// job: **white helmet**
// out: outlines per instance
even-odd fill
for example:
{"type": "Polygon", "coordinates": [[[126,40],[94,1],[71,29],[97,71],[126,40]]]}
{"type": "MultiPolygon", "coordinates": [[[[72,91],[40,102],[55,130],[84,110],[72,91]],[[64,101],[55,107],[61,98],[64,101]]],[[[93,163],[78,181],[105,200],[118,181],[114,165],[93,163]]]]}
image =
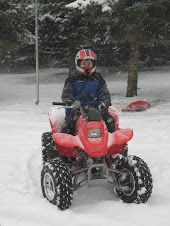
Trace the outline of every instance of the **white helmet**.
{"type": "Polygon", "coordinates": [[[76,69],[83,74],[87,76],[89,76],[95,71],[96,67],[96,58],[95,54],[92,50],[88,49],[84,49],[80,50],[76,55],[75,60],[76,69]],[[87,60],[85,59],[90,60],[91,60],[93,64],[92,68],[88,67],[86,68],[82,68],[81,65],[81,61],[83,60],[87,60]]]}

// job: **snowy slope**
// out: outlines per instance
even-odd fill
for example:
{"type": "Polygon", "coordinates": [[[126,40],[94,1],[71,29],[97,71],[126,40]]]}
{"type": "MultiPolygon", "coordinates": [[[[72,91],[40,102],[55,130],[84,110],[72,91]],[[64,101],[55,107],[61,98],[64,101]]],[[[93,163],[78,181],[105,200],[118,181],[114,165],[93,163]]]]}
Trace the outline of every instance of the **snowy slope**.
{"type": "Polygon", "coordinates": [[[139,87],[138,96],[134,98],[125,98],[127,82],[127,73],[110,73],[110,76],[105,76],[112,98],[112,105],[118,109],[120,116],[120,128],[132,128],[134,131],[134,137],[129,143],[129,153],[134,154],[144,159],[148,164],[153,176],[153,183],[154,187],[152,196],[146,204],[126,204],[119,200],[111,191],[109,186],[105,188],[89,188],[85,187],[74,193],[74,198],[72,206],[69,210],[61,211],[46,200],[42,196],[40,184],[41,160],[41,134],[50,130],[47,114],[46,114],[51,105],[52,101],[60,101],[60,98],[63,86],[67,73],[67,69],[53,69],[49,70],[42,70],[40,74],[40,104],[35,106],[35,74],[1,74],[0,77],[0,225],[5,226],[33,226],[96,225],[103,226],[107,225],[122,226],[169,226],[170,196],[170,143],[169,139],[170,135],[170,76],[168,70],[161,71],[139,72],[139,87]],[[136,113],[125,113],[120,111],[130,103],[137,100],[146,100],[151,104],[151,108],[145,111],[136,113]]]}

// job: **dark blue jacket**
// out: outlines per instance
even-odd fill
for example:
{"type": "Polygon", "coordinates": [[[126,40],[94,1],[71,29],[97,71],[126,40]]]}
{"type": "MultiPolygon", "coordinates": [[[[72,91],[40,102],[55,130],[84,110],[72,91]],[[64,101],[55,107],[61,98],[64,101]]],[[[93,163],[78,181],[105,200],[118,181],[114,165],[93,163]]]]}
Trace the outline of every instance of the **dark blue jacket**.
{"type": "MultiPolygon", "coordinates": [[[[72,101],[78,100],[82,103],[80,104],[85,106],[90,105],[97,108],[101,103],[102,101],[105,105],[109,106],[111,105],[111,101],[110,94],[105,81],[101,75],[101,74],[95,71],[90,77],[84,75],[77,71],[71,75],[66,79],[62,94],[62,100],[65,104],[68,100],[74,100],[72,101]]],[[[70,113],[75,109],[66,109],[66,113],[70,113]]]]}

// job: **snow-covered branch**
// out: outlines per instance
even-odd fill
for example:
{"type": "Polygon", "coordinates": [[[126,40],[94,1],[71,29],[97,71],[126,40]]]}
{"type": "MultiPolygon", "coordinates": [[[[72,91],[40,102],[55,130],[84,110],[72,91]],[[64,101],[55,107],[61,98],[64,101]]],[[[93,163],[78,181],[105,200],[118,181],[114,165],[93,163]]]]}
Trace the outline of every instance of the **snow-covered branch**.
{"type": "MultiPolygon", "coordinates": [[[[102,5],[102,12],[108,11],[111,10],[111,4],[112,4],[116,1],[104,0],[75,0],[77,1],[73,1],[72,3],[66,5],[66,7],[71,8],[77,8],[82,9],[88,6],[88,5],[95,4],[102,5]]],[[[119,0],[115,0],[117,1],[119,0]]]]}

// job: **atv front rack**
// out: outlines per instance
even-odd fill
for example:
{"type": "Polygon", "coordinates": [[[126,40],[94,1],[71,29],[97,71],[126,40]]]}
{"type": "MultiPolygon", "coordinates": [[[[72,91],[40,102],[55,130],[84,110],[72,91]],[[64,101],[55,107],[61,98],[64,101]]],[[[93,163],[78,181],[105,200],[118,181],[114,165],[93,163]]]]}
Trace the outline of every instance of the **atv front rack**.
{"type": "Polygon", "coordinates": [[[98,187],[105,186],[108,184],[109,184],[115,188],[123,191],[128,189],[124,187],[120,187],[118,183],[117,182],[116,177],[112,175],[118,174],[121,173],[116,170],[108,168],[105,164],[94,164],[88,168],[85,168],[77,171],[71,172],[72,178],[74,175],[74,184],[73,182],[74,191],[79,189],[87,185],[89,187],[98,187]],[[81,173],[85,173],[86,175],[86,177],[79,182],[77,182],[78,180],[78,178],[81,173]],[[113,182],[109,180],[109,172],[113,178],[113,182]],[[96,174],[93,172],[96,170],[97,168],[97,170],[96,174]],[[97,172],[100,172],[100,174],[97,174],[97,172]]]}
{"type": "Polygon", "coordinates": [[[109,171],[107,167],[105,166],[107,165],[101,164],[93,164],[88,170],[88,176],[87,185],[88,187],[105,186],[108,184],[108,177],[109,171]],[[93,170],[96,170],[96,168],[102,173],[99,175],[93,175],[93,170]]]}

